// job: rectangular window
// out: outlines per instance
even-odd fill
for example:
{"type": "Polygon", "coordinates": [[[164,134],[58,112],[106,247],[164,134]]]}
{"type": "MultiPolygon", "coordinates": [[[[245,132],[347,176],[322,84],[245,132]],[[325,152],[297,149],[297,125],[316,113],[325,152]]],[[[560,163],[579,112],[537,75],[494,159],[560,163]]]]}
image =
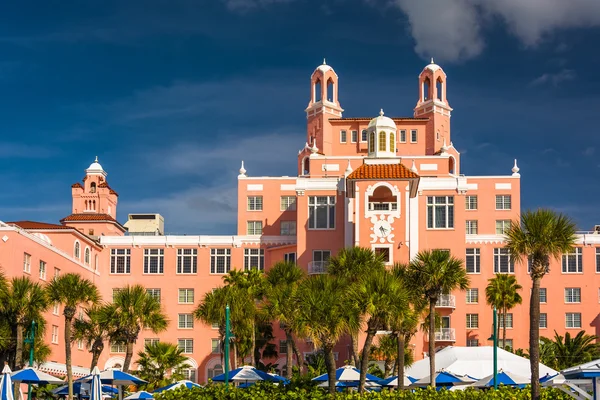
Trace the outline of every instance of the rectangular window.
{"type": "Polygon", "coordinates": [[[125,343],[117,342],[111,342],[110,345],[110,352],[113,353],[126,353],[126,345],[125,343]]]}
{"type": "Polygon", "coordinates": [[[478,303],[478,288],[468,288],[466,294],[466,303],[469,304],[474,304],[478,303]]]}
{"type": "Polygon", "coordinates": [[[295,211],[296,209],[296,197],[294,196],[281,196],[280,199],[280,211],[295,211]]]}
{"type": "Polygon", "coordinates": [[[151,289],[146,289],[147,294],[155,299],[160,303],[161,301],[161,289],[159,288],[149,288],[151,289]]]}
{"type": "Polygon", "coordinates": [[[262,235],[262,221],[247,221],[247,234],[250,235],[262,235]]]}
{"type": "Polygon", "coordinates": [[[197,274],[197,249],[177,249],[177,274],[197,274]]]}
{"type": "Polygon", "coordinates": [[[321,272],[325,272],[328,265],[331,254],[330,250],[313,250],[313,269],[321,272]]]}
{"type": "Polygon", "coordinates": [[[178,339],[178,346],[181,351],[185,354],[189,354],[193,353],[193,339],[178,339]]]}
{"type": "Polygon", "coordinates": [[[280,226],[280,235],[285,236],[295,236],[296,234],[296,221],[281,221],[280,226]]]}
{"type": "Polygon", "coordinates": [[[511,259],[511,257],[508,249],[504,248],[494,248],[494,273],[514,273],[514,263],[511,259]]]}
{"type": "Polygon", "coordinates": [[[60,343],[59,342],[59,327],[55,325],[52,325],[51,343],[56,344],[60,343]]]}
{"type": "Polygon", "coordinates": [[[59,315],[60,313],[60,303],[54,303],[53,306],[53,315],[59,315]]]}
{"type": "Polygon", "coordinates": [[[262,211],[263,209],[263,197],[261,196],[248,196],[247,199],[247,210],[250,211],[262,211]]]}
{"type": "Polygon", "coordinates": [[[287,354],[287,340],[279,340],[279,354],[287,354]]]}
{"type": "Polygon", "coordinates": [[[193,304],[194,302],[194,289],[192,288],[185,288],[183,289],[179,289],[178,298],[178,303],[181,304],[193,304]]]}
{"type": "Polygon", "coordinates": [[[402,143],[406,143],[406,130],[400,130],[399,133],[400,142],[402,143]]]}
{"type": "Polygon", "coordinates": [[[540,313],[539,326],[541,328],[547,328],[547,313],[540,313]]]}
{"type": "Polygon", "coordinates": [[[367,130],[362,130],[361,133],[361,142],[367,142],[368,138],[367,137],[368,133],[367,135],[367,130]]]}
{"type": "Polygon", "coordinates": [[[210,274],[226,274],[230,272],[231,266],[231,249],[211,249],[211,257],[210,274]]]}
{"type": "Polygon", "coordinates": [[[566,288],[564,289],[565,299],[565,303],[581,303],[581,289],[579,288],[566,288]]]}
{"type": "Polygon", "coordinates": [[[478,314],[466,314],[466,325],[467,329],[478,329],[478,314]]]}
{"type": "Polygon", "coordinates": [[[357,141],[358,135],[358,131],[354,130],[352,130],[351,133],[351,139],[352,143],[356,143],[357,141]]]}
{"type": "Polygon", "coordinates": [[[505,232],[509,229],[511,224],[511,220],[496,220],[496,234],[500,235],[505,234],[505,232]]]}
{"type": "Polygon", "coordinates": [[[194,325],[194,321],[193,316],[192,314],[178,314],[178,328],[181,329],[193,329],[194,325]]]}
{"type": "Polygon", "coordinates": [[[31,255],[27,253],[24,253],[24,258],[23,271],[27,273],[31,273],[31,255]]]}
{"type": "Polygon", "coordinates": [[[158,338],[145,338],[144,341],[144,346],[150,346],[158,344],[160,341],[160,339],[158,338]]]}
{"type": "Polygon", "coordinates": [[[511,208],[511,195],[496,195],[496,210],[510,210],[511,208]]]}
{"type": "Polygon", "coordinates": [[[342,143],[346,143],[347,141],[347,134],[346,130],[341,130],[340,133],[340,142],[342,143]]]}
{"type": "Polygon", "coordinates": [[[336,200],[335,196],[309,196],[309,229],[335,229],[335,204],[336,200]]]}
{"type": "Polygon", "coordinates": [[[511,351],[513,348],[513,339],[507,339],[504,341],[500,339],[498,342],[500,347],[504,349],[509,348],[511,351]]]}
{"type": "Polygon", "coordinates": [[[256,269],[264,271],[264,249],[244,249],[244,269],[247,270],[256,269]]]}
{"type": "Polygon", "coordinates": [[[46,280],[46,262],[41,260],[40,259],[39,270],[39,276],[41,280],[46,280]]]}
{"type": "Polygon", "coordinates": [[[294,252],[290,253],[285,253],[284,256],[284,261],[287,262],[295,263],[296,261],[296,253],[294,252]]]}
{"type": "Polygon", "coordinates": [[[467,341],[467,347],[478,347],[479,345],[479,340],[474,338],[468,338],[467,341]]]}
{"type": "Polygon", "coordinates": [[[78,350],[83,350],[84,348],[83,340],[79,339],[77,341],[77,346],[78,350]]]}
{"type": "Polygon", "coordinates": [[[596,250],[596,272],[599,273],[600,273],[600,247],[597,247],[596,250]]]}
{"type": "Polygon", "coordinates": [[[468,210],[477,210],[478,208],[478,199],[477,195],[467,195],[465,198],[465,209],[468,210]]]}
{"type": "Polygon", "coordinates": [[[466,220],[466,234],[478,234],[478,221],[476,220],[466,220]]]}
{"type": "Polygon", "coordinates": [[[212,323],[211,325],[211,329],[219,329],[220,327],[219,328],[219,323],[212,323]]]}
{"type": "Polygon", "coordinates": [[[60,272],[61,270],[59,268],[55,267],[54,270],[54,276],[55,278],[60,276],[60,272]]]}
{"type": "Polygon", "coordinates": [[[144,274],[164,274],[164,249],[144,249],[144,274]]]}
{"type": "Polygon", "coordinates": [[[411,143],[416,143],[417,141],[417,130],[411,130],[411,143]]]}
{"type": "Polygon", "coordinates": [[[540,303],[547,303],[547,289],[545,288],[540,288],[539,291],[540,303]]]}
{"type": "Polygon", "coordinates": [[[375,254],[379,257],[381,257],[384,263],[388,264],[392,262],[391,252],[390,247],[375,247],[374,250],[375,254]]]}
{"type": "Polygon", "coordinates": [[[220,354],[221,352],[221,347],[220,340],[218,339],[211,339],[211,352],[214,354],[220,354]]]}
{"type": "Polygon", "coordinates": [[[111,274],[130,274],[130,261],[131,249],[111,249],[111,274]]]}
{"type": "Polygon", "coordinates": [[[480,273],[480,248],[466,248],[466,262],[465,264],[466,268],[466,272],[472,274],[476,274],[480,273]]]}
{"type": "Polygon", "coordinates": [[[581,313],[566,313],[566,328],[581,328],[581,313]]]}
{"type": "Polygon", "coordinates": [[[570,252],[566,254],[563,254],[562,259],[562,273],[583,273],[582,256],[582,248],[576,247],[573,252],[570,252]]]}
{"type": "Polygon", "coordinates": [[[500,314],[498,319],[500,328],[503,329],[506,322],[506,328],[513,328],[513,314],[511,313],[507,313],[506,315],[502,314],[500,314]]]}
{"type": "Polygon", "coordinates": [[[454,196],[427,196],[427,228],[432,229],[443,229],[454,228],[454,196]]]}

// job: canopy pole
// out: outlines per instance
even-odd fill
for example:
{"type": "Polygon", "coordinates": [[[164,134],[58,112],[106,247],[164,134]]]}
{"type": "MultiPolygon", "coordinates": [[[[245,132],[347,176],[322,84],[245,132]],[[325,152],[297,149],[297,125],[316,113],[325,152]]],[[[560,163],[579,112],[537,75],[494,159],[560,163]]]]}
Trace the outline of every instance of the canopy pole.
{"type": "Polygon", "coordinates": [[[495,390],[498,386],[497,377],[497,348],[498,344],[497,331],[497,310],[494,305],[493,312],[493,367],[493,384],[495,390]]]}
{"type": "Polygon", "coordinates": [[[224,355],[224,366],[225,384],[225,388],[226,392],[228,391],[229,371],[229,361],[230,363],[229,357],[230,335],[230,320],[229,322],[230,314],[230,310],[229,305],[226,305],[225,314],[225,332],[224,355]]]}

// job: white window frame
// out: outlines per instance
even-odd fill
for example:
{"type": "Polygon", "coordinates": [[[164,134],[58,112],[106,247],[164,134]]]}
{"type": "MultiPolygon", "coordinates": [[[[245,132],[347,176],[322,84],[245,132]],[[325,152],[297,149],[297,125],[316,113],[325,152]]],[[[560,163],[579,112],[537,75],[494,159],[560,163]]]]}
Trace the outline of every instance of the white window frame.
{"type": "Polygon", "coordinates": [[[131,249],[113,248],[115,249],[111,249],[111,255],[110,274],[121,275],[126,275],[131,273],[131,249]],[[119,272],[119,264],[122,260],[122,264],[123,272],[119,272]]]}
{"type": "Polygon", "coordinates": [[[468,288],[466,292],[466,304],[478,304],[479,295],[478,288],[468,288]]]}
{"type": "Polygon", "coordinates": [[[154,298],[155,299],[160,303],[161,301],[161,289],[159,288],[147,288],[146,290],[147,294],[154,298]]]}
{"type": "Polygon", "coordinates": [[[583,273],[583,266],[582,247],[575,247],[573,252],[570,252],[562,255],[562,267],[561,269],[563,274],[574,274],[583,273]],[[569,271],[570,267],[569,264],[570,260],[575,262],[575,271],[569,271]]]}
{"type": "Polygon", "coordinates": [[[284,256],[284,260],[285,262],[289,262],[296,263],[297,259],[296,254],[295,252],[291,252],[289,253],[285,253],[284,256]]]}
{"type": "Polygon", "coordinates": [[[264,271],[265,264],[264,261],[264,249],[250,249],[246,248],[244,251],[244,270],[248,270],[252,269],[256,267],[259,270],[264,271]]]}
{"type": "Polygon", "coordinates": [[[465,266],[467,274],[480,274],[481,272],[481,249],[479,248],[466,248],[465,262],[465,266]],[[473,262],[474,272],[470,272],[468,269],[468,261],[469,257],[473,257],[473,262]]]}
{"type": "Polygon", "coordinates": [[[60,268],[56,267],[54,267],[54,273],[53,277],[55,278],[59,277],[61,272],[60,268]]]}
{"type": "Polygon", "coordinates": [[[74,245],[74,258],[78,259],[79,261],[81,258],[81,245],[79,241],[77,240],[75,240],[74,245]]]}
{"type": "Polygon", "coordinates": [[[340,143],[347,143],[347,130],[340,130],[340,143]]]}
{"type": "Polygon", "coordinates": [[[39,277],[40,279],[45,281],[47,276],[47,264],[45,261],[41,260],[39,262],[39,277]]]}
{"type": "Polygon", "coordinates": [[[581,302],[581,288],[577,287],[566,287],[568,288],[564,288],[564,303],[567,304],[580,304],[581,302]]]}
{"type": "Polygon", "coordinates": [[[251,196],[247,196],[247,211],[263,211],[263,196],[261,195],[249,195],[251,196]]]}
{"type": "Polygon", "coordinates": [[[160,275],[164,274],[164,249],[150,248],[144,248],[144,254],[143,275],[160,275]],[[152,261],[156,261],[156,272],[152,272],[152,261]]]}
{"type": "Polygon", "coordinates": [[[478,220],[466,220],[465,224],[466,230],[466,234],[470,234],[473,235],[478,234],[478,220]]]}
{"type": "Polygon", "coordinates": [[[547,303],[547,288],[539,288],[540,292],[539,291],[540,297],[540,304],[544,304],[547,303]],[[544,294],[542,297],[542,290],[544,294]]]}
{"type": "Polygon", "coordinates": [[[427,230],[450,230],[454,229],[454,224],[455,220],[454,215],[454,196],[450,195],[446,196],[426,196],[427,218],[427,230]],[[436,227],[437,223],[436,210],[441,207],[445,209],[445,217],[444,226],[436,227]],[[444,199],[443,203],[438,203],[439,199],[444,199]]]}
{"type": "Polygon", "coordinates": [[[283,236],[296,236],[297,233],[296,228],[296,221],[290,221],[281,221],[280,224],[280,235],[283,236]]]}
{"type": "Polygon", "coordinates": [[[179,338],[178,341],[178,348],[182,350],[182,354],[192,354],[193,352],[194,347],[193,342],[193,338],[179,338]]]}
{"type": "Polygon", "coordinates": [[[54,344],[59,344],[59,326],[55,325],[52,325],[51,336],[51,343],[54,344]]]}
{"type": "Polygon", "coordinates": [[[364,128],[361,132],[361,138],[360,142],[363,143],[369,142],[368,141],[368,131],[365,129],[364,128]]]}
{"type": "Polygon", "coordinates": [[[308,196],[308,230],[335,230],[336,222],[336,196],[308,196]],[[319,209],[326,209],[326,227],[317,227],[318,219],[317,217],[319,209]],[[324,204],[322,199],[325,199],[324,204]]]}
{"type": "Polygon", "coordinates": [[[466,329],[479,329],[479,324],[478,313],[467,313],[466,316],[466,329]]]}
{"type": "Polygon", "coordinates": [[[283,339],[284,340],[280,339],[279,342],[278,354],[287,354],[287,340],[283,339]]]}
{"type": "Polygon", "coordinates": [[[60,303],[57,302],[53,304],[53,315],[60,315],[60,303]]]}
{"type": "Polygon", "coordinates": [[[358,131],[356,130],[351,130],[351,143],[356,143],[358,139],[358,131]]]}
{"type": "Polygon", "coordinates": [[[503,349],[507,347],[510,347],[508,348],[513,349],[514,347],[514,343],[513,339],[509,339],[507,338],[505,343],[502,339],[498,339],[499,347],[501,347],[503,349]],[[501,342],[501,346],[500,344],[501,342]],[[507,345],[508,343],[508,346],[507,345]]]}
{"type": "Polygon", "coordinates": [[[377,244],[373,244],[372,247],[373,252],[376,253],[377,249],[387,249],[388,251],[388,259],[383,262],[387,265],[392,265],[394,260],[393,249],[393,244],[383,244],[385,245],[377,244]]]}
{"type": "Polygon", "coordinates": [[[296,196],[280,196],[280,211],[296,211],[296,204],[297,200],[296,196]]]}
{"type": "Polygon", "coordinates": [[[540,313],[539,326],[540,329],[546,329],[548,324],[547,317],[547,313],[540,313]]]}
{"type": "Polygon", "coordinates": [[[77,342],[77,349],[80,350],[84,350],[84,346],[83,341],[82,339],[78,339],[77,342]]]}
{"type": "Polygon", "coordinates": [[[467,347],[479,347],[479,339],[475,338],[468,338],[466,343],[467,347]]]}
{"type": "Polygon", "coordinates": [[[472,211],[476,211],[478,208],[478,196],[476,195],[469,195],[465,196],[465,210],[472,211]]]}
{"type": "Polygon", "coordinates": [[[500,220],[496,220],[495,223],[495,231],[496,235],[504,235],[506,231],[510,228],[511,223],[511,219],[504,219],[500,220]]]}
{"type": "Polygon", "coordinates": [[[231,249],[227,248],[210,248],[210,275],[221,275],[228,274],[231,269],[231,249]]]}
{"type": "Polygon", "coordinates": [[[30,274],[31,272],[31,260],[32,256],[30,254],[26,253],[24,253],[23,270],[25,273],[30,274]]]}
{"type": "Polygon", "coordinates": [[[417,143],[418,141],[418,130],[414,129],[410,131],[410,142],[413,143],[417,143]]]}
{"type": "Polygon", "coordinates": [[[145,338],[144,341],[144,347],[148,346],[149,345],[154,345],[160,343],[160,338],[145,338]]]}
{"type": "Polygon", "coordinates": [[[220,354],[222,353],[221,348],[221,341],[217,338],[211,338],[211,354],[220,354]]]}
{"type": "Polygon", "coordinates": [[[178,316],[178,329],[193,329],[194,327],[194,318],[192,313],[179,313],[178,316]]]}
{"type": "Polygon", "coordinates": [[[259,220],[253,220],[251,221],[247,221],[247,235],[250,236],[260,236],[262,235],[263,225],[263,221],[259,220]]]}
{"type": "Polygon", "coordinates": [[[565,313],[565,328],[568,329],[581,329],[582,325],[582,314],[577,312],[573,313],[574,312],[568,312],[570,313],[565,313]],[[577,324],[578,321],[578,326],[577,324]]]}
{"type": "Polygon", "coordinates": [[[179,288],[178,291],[178,304],[194,304],[195,294],[195,289],[193,288],[179,288]],[[185,301],[182,301],[182,297],[183,299],[185,301]],[[191,301],[190,299],[191,296],[191,301]]]}
{"type": "Polygon", "coordinates": [[[501,248],[494,248],[493,254],[494,260],[494,274],[514,274],[515,268],[513,260],[511,258],[509,250],[503,247],[501,248]],[[508,257],[508,271],[501,271],[502,267],[501,265],[504,257],[508,257]]]}
{"type": "Polygon", "coordinates": [[[177,254],[176,275],[197,275],[197,248],[177,248],[177,254]],[[186,260],[189,258],[189,264],[190,272],[184,272],[186,260]]]}
{"type": "Polygon", "coordinates": [[[398,133],[399,137],[399,142],[402,143],[406,143],[407,139],[407,137],[406,130],[404,129],[401,130],[400,129],[398,133]]]}
{"type": "Polygon", "coordinates": [[[504,321],[506,318],[507,325],[506,323],[506,328],[508,329],[512,329],[513,327],[513,323],[514,319],[513,317],[513,313],[506,313],[506,315],[502,314],[498,314],[498,320],[500,329],[504,329],[504,321]]]}
{"type": "Polygon", "coordinates": [[[91,261],[91,251],[90,247],[86,246],[84,252],[84,262],[86,265],[90,265],[91,261]]]}
{"type": "Polygon", "coordinates": [[[496,195],[495,198],[496,207],[495,209],[499,211],[502,210],[511,210],[512,204],[511,194],[503,194],[501,195],[496,195]]]}

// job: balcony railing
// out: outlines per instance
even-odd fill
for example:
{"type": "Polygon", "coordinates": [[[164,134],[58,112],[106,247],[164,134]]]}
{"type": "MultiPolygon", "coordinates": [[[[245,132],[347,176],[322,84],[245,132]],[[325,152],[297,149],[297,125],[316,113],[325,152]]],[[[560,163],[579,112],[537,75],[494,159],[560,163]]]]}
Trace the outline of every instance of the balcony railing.
{"type": "Polygon", "coordinates": [[[395,202],[370,202],[368,203],[369,211],[396,211],[397,209],[397,203],[395,202]]]}
{"type": "Polygon", "coordinates": [[[445,341],[454,342],[455,340],[455,329],[453,328],[439,328],[439,329],[435,331],[435,340],[438,341],[445,341]]]}
{"type": "Polygon", "coordinates": [[[439,308],[454,308],[456,307],[455,302],[455,295],[443,294],[441,295],[440,295],[436,303],[436,307],[439,308]]]}
{"type": "Polygon", "coordinates": [[[308,274],[322,274],[327,272],[327,268],[329,263],[328,261],[313,261],[308,263],[308,274]]]}

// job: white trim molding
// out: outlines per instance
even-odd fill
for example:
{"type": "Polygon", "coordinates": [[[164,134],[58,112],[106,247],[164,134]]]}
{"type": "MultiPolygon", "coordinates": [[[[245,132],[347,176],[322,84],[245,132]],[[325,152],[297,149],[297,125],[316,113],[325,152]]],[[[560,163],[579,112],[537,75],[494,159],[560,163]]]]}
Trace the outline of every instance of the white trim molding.
{"type": "Polygon", "coordinates": [[[490,234],[466,234],[466,244],[501,244],[506,242],[506,235],[490,234]]]}

